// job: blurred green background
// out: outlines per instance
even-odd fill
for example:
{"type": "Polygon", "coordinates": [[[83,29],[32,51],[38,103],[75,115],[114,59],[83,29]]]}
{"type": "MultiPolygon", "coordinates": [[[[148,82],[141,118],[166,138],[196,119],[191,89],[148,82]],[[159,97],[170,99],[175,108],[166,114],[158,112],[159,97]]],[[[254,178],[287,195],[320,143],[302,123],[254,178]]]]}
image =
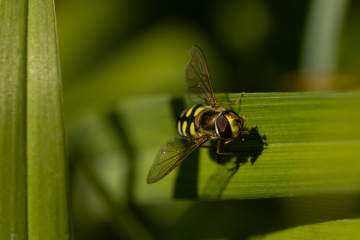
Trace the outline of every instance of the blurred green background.
{"type": "MultiPolygon", "coordinates": [[[[184,68],[190,57],[188,52],[194,44],[200,46],[206,57],[215,93],[339,90],[357,90],[360,86],[360,2],[343,0],[288,1],[284,0],[267,1],[263,0],[185,1],[105,0],[56,0],[56,11],[66,119],[68,132],[75,233],[75,239],[233,239],[240,236],[244,238],[288,227],[301,225],[298,220],[285,222],[276,214],[287,212],[279,200],[269,199],[223,202],[161,201],[145,204],[137,204],[133,197],[132,189],[134,182],[132,158],[136,151],[122,136],[118,136],[119,128],[111,113],[121,102],[134,101],[139,97],[165,93],[174,96],[185,96],[184,68]],[[233,212],[241,212],[243,216],[234,215],[233,212]]],[[[337,202],[333,196],[326,196],[330,205],[337,202]]],[[[342,201],[351,201],[351,196],[344,196],[342,201]]],[[[322,202],[320,198],[310,201],[315,203],[322,202]]],[[[326,216],[321,219],[331,220],[335,218],[326,216]]],[[[344,211],[347,218],[352,214],[344,211]]],[[[300,202],[308,199],[294,199],[300,202]]],[[[168,133],[158,133],[170,137],[168,133]]]]}

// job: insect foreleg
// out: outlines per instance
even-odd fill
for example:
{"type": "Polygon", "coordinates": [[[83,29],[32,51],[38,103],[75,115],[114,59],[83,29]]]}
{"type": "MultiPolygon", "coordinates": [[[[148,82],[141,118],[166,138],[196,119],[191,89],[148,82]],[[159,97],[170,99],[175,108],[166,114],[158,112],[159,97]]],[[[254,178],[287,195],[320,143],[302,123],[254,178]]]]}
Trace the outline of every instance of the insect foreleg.
{"type": "MultiPolygon", "coordinates": [[[[239,161],[240,161],[240,158],[233,152],[221,153],[220,150],[221,139],[218,139],[217,149],[216,153],[220,155],[232,155],[236,156],[239,161]]],[[[239,164],[241,165],[241,161],[239,164]]]]}
{"type": "Polygon", "coordinates": [[[246,92],[242,92],[241,96],[239,97],[235,103],[222,102],[218,102],[221,104],[236,105],[238,104],[242,97],[245,93],[246,92]]]}

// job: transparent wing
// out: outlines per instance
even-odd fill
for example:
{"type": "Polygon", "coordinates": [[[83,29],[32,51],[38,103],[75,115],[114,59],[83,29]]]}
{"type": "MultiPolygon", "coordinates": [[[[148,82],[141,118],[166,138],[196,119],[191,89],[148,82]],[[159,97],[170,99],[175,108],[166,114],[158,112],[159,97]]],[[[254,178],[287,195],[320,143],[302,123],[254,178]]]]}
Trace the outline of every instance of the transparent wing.
{"type": "Polygon", "coordinates": [[[195,139],[191,139],[187,137],[183,137],[177,134],[174,138],[169,140],[161,149],[158,153],[156,157],[153,165],[148,175],[147,179],[147,183],[151,184],[156,182],[160,180],[164,177],[169,173],[183,161],[189,154],[203,143],[207,141],[207,136],[205,135],[201,138],[195,139]]]}
{"type": "Polygon", "coordinates": [[[210,105],[214,107],[217,103],[215,97],[213,93],[210,77],[205,58],[202,52],[199,47],[195,45],[190,51],[191,59],[188,63],[185,69],[185,76],[187,91],[189,98],[193,102],[198,102],[199,100],[203,100],[210,105]]]}

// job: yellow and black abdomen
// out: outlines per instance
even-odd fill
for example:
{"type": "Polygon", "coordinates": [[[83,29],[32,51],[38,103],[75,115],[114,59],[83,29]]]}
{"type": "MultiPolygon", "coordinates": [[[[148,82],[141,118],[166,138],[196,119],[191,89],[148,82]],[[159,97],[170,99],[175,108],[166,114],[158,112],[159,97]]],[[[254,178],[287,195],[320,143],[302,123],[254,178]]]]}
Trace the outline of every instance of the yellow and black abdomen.
{"type": "Polygon", "coordinates": [[[182,136],[186,136],[190,137],[197,138],[201,136],[199,132],[198,126],[196,126],[195,122],[196,116],[198,116],[201,112],[205,110],[205,107],[201,105],[195,105],[189,109],[184,110],[177,120],[177,129],[178,133],[182,136]]]}

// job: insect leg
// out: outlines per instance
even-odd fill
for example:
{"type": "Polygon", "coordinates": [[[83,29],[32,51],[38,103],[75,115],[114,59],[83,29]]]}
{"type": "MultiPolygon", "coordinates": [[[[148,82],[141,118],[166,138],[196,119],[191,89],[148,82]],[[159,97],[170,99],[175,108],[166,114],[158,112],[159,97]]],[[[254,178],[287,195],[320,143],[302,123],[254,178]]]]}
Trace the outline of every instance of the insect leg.
{"type": "Polygon", "coordinates": [[[236,139],[238,138],[236,137],[234,138],[232,138],[224,142],[226,144],[227,144],[236,139]]]}
{"type": "Polygon", "coordinates": [[[217,149],[216,153],[220,155],[232,155],[236,156],[240,163],[238,164],[241,165],[242,165],[242,162],[241,164],[240,159],[234,152],[220,153],[220,149],[221,139],[218,139],[218,142],[217,149]]]}
{"type": "Polygon", "coordinates": [[[236,105],[238,104],[242,97],[245,93],[246,92],[242,92],[241,96],[239,97],[235,103],[222,102],[218,102],[221,104],[236,105]]]}

